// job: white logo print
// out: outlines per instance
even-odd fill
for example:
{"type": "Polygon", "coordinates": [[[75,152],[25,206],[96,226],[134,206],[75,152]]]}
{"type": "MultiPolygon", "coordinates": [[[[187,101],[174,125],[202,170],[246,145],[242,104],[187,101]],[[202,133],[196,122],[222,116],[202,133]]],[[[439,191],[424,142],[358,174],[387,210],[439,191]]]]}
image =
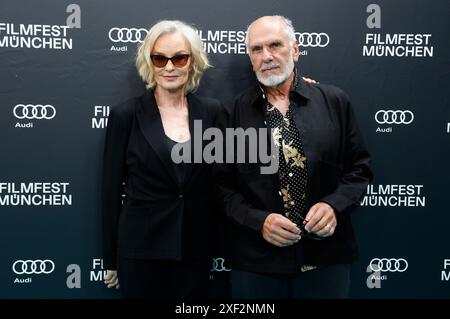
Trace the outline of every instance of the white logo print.
{"type": "Polygon", "coordinates": [[[146,29],[142,28],[119,28],[115,27],[111,29],[110,30],[108,34],[110,40],[114,42],[120,42],[127,43],[129,42],[134,43],[143,42],[143,41],[146,36],[148,31],[146,29]]]}
{"type": "Polygon", "coordinates": [[[408,267],[408,262],[403,258],[396,259],[394,258],[387,259],[389,258],[374,258],[370,261],[369,265],[370,269],[375,272],[402,272],[406,271],[408,267]]]}
{"type": "Polygon", "coordinates": [[[224,258],[213,258],[213,265],[211,271],[215,271],[219,272],[226,271],[231,271],[231,269],[229,269],[225,268],[224,261],[225,261],[224,258]]]}
{"type": "Polygon", "coordinates": [[[330,40],[329,36],[325,33],[314,33],[316,32],[310,33],[305,32],[303,33],[294,33],[297,38],[298,43],[300,47],[324,47],[328,45],[330,41],[330,40]]]}
{"type": "Polygon", "coordinates": [[[39,105],[41,104],[36,105],[26,104],[28,105],[19,104],[14,107],[13,112],[14,116],[19,119],[51,119],[55,117],[56,113],[56,109],[51,105],[39,105]]]}
{"type": "Polygon", "coordinates": [[[375,119],[377,123],[382,124],[408,124],[412,123],[414,119],[414,115],[411,111],[407,110],[404,111],[400,110],[379,110],[375,115],[375,119]]]}
{"type": "Polygon", "coordinates": [[[25,274],[47,274],[52,273],[55,268],[55,263],[51,260],[48,259],[44,260],[18,260],[14,262],[12,266],[12,270],[18,275],[25,274]]]}

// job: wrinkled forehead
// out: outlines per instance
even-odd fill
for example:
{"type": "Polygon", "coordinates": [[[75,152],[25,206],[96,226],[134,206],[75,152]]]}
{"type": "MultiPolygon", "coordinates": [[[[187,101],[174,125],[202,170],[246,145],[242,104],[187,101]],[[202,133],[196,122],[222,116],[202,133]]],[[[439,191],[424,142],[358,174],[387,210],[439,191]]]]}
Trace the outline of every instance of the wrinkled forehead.
{"type": "Polygon", "coordinates": [[[256,45],[261,45],[275,41],[288,42],[288,37],[285,30],[285,27],[282,21],[273,19],[267,20],[257,21],[251,26],[248,37],[249,43],[249,47],[256,45]]]}

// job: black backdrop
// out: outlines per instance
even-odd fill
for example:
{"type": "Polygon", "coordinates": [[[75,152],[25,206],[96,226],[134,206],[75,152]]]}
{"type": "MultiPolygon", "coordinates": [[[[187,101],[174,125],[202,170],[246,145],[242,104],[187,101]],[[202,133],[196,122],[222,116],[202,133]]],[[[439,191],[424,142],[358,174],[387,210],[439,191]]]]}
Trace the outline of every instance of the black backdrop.
{"type": "MultiPolygon", "coordinates": [[[[300,43],[301,56],[298,66],[301,74],[342,88],[350,95],[355,111],[372,154],[375,179],[353,217],[361,255],[352,268],[351,297],[357,298],[450,298],[450,255],[447,236],[450,219],[448,204],[450,113],[448,88],[450,84],[450,45],[448,41],[450,2],[437,0],[393,1],[323,0],[283,1],[258,0],[238,1],[177,0],[165,2],[104,0],[50,1],[0,0],[0,123],[1,149],[0,172],[0,298],[115,298],[119,293],[105,288],[102,280],[99,206],[101,158],[108,107],[141,93],[144,88],[134,68],[136,46],[150,25],[162,19],[179,19],[194,24],[201,32],[214,68],[205,73],[199,92],[226,102],[252,82],[253,77],[242,37],[249,22],[262,15],[280,14],[292,18],[300,43]]],[[[227,261],[218,254],[212,261],[213,296],[227,296],[227,261]]]]}

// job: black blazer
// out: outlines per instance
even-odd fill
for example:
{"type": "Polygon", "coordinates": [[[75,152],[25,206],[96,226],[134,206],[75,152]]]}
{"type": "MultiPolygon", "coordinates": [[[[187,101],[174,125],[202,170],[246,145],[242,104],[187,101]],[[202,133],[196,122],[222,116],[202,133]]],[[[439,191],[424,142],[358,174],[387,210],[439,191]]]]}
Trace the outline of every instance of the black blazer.
{"type": "MultiPolygon", "coordinates": [[[[183,182],[179,182],[170,154],[153,91],[149,90],[143,96],[131,99],[111,109],[108,121],[104,152],[102,187],[103,257],[105,269],[117,269],[117,256],[132,258],[178,260],[209,258],[208,231],[211,227],[209,196],[209,165],[202,163],[185,164],[185,177],[183,182]]],[[[216,100],[199,97],[193,94],[187,94],[191,142],[200,140],[199,131],[194,133],[194,120],[201,120],[202,126],[201,134],[207,128],[213,125],[214,118],[220,109],[220,103],[216,100]]]]}
{"type": "MultiPolygon", "coordinates": [[[[308,171],[307,194],[308,208],[319,201],[328,202],[337,212],[337,226],[333,235],[322,240],[317,241],[304,237],[295,245],[282,248],[273,245],[264,240],[260,231],[265,219],[272,212],[283,213],[283,203],[279,192],[280,188],[278,174],[262,175],[260,171],[261,164],[215,164],[212,174],[215,186],[215,194],[217,201],[227,217],[227,257],[232,267],[249,271],[279,273],[292,273],[298,271],[300,266],[305,264],[320,265],[351,262],[356,257],[357,249],[349,213],[357,204],[372,177],[369,154],[365,146],[347,95],[336,87],[324,85],[310,85],[301,80],[297,90],[291,93],[291,99],[295,100],[298,106],[293,111],[294,120],[302,138],[303,147],[306,154],[308,171]]],[[[217,126],[223,130],[228,127],[233,128],[266,128],[263,107],[266,106],[259,86],[255,85],[238,96],[234,104],[225,108],[218,117],[217,126]]]]}

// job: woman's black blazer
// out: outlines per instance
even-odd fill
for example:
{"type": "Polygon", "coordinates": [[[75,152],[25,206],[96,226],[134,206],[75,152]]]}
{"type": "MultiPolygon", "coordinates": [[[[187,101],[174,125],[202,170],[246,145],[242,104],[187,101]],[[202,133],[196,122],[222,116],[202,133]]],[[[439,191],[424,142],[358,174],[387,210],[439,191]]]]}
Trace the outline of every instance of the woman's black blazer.
{"type": "MultiPolygon", "coordinates": [[[[184,181],[180,181],[177,177],[153,91],[149,90],[142,96],[131,99],[111,109],[108,121],[104,151],[102,189],[103,256],[105,269],[117,269],[117,256],[129,258],[165,260],[197,260],[210,257],[210,235],[214,230],[209,193],[210,189],[209,170],[210,166],[204,162],[203,157],[201,163],[185,163],[184,181]]],[[[212,126],[216,115],[221,108],[220,103],[215,100],[187,94],[192,151],[194,144],[205,146],[202,137],[204,130],[212,126]]]]}

